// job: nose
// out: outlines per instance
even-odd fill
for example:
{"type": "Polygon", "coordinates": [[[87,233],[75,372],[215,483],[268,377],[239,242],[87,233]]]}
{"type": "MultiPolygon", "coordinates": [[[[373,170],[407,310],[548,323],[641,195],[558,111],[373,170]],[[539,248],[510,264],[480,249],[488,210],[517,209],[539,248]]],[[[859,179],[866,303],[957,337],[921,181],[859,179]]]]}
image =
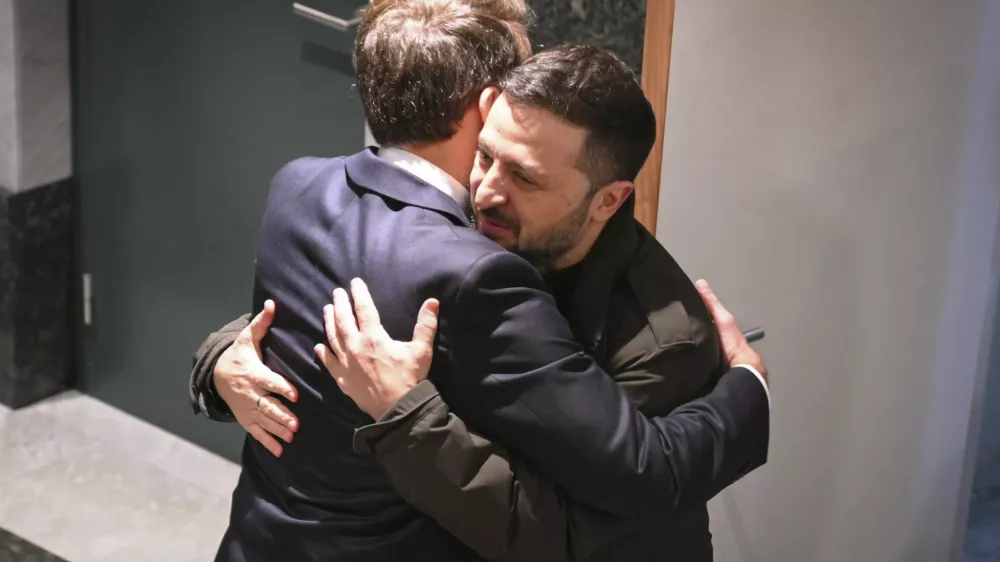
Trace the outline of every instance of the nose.
{"type": "Polygon", "coordinates": [[[507,196],[503,181],[498,169],[498,164],[494,162],[479,184],[474,195],[474,202],[476,207],[480,209],[485,209],[497,207],[504,205],[507,201],[507,196]]]}

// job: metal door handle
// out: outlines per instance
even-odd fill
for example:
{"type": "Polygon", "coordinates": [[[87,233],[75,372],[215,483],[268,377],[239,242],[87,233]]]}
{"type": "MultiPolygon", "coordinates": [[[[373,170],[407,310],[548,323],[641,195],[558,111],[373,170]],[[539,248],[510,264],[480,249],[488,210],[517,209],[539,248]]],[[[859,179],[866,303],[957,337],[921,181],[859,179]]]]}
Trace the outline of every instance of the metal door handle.
{"type": "Polygon", "coordinates": [[[765,335],[765,330],[761,327],[755,327],[743,332],[744,336],[750,344],[763,339],[765,335]]]}
{"type": "Polygon", "coordinates": [[[320,11],[298,3],[293,3],[293,11],[295,14],[340,31],[345,32],[358,25],[361,21],[366,9],[364,5],[360,6],[355,12],[353,17],[347,20],[330,15],[320,11]]]}

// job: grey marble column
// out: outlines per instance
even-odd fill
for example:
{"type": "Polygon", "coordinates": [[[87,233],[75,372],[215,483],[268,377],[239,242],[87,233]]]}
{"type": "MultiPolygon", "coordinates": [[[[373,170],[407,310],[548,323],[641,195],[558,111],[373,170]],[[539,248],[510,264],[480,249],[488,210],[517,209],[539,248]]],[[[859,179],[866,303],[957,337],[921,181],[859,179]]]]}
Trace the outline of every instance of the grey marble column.
{"type": "Polygon", "coordinates": [[[586,43],[596,45],[614,52],[633,68],[638,74],[641,70],[645,27],[646,0],[528,0],[536,14],[536,24],[532,33],[533,41],[538,49],[568,42],[586,43]]]}
{"type": "Polygon", "coordinates": [[[0,403],[16,408],[71,387],[74,362],[72,303],[74,244],[71,155],[68,0],[0,0],[0,403]]]}

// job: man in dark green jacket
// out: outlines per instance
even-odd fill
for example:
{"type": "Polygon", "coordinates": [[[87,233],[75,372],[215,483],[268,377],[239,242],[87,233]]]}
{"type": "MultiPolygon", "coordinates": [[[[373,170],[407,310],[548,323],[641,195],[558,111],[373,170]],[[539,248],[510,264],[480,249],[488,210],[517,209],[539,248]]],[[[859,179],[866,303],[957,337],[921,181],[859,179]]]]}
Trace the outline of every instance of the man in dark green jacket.
{"type": "MultiPolygon", "coordinates": [[[[614,127],[629,105],[646,102],[633,74],[611,55],[592,48],[568,47],[537,56],[508,78],[509,93],[497,105],[486,123],[472,183],[478,222],[485,234],[528,257],[542,269],[561,313],[567,318],[577,340],[621,386],[645,416],[661,416],[711,390],[728,365],[711,317],[697,289],[663,247],[633,217],[634,196],[630,192],[579,258],[564,259],[579,248],[582,227],[564,223],[546,244],[524,248],[504,238],[517,230],[507,205],[509,185],[517,181],[518,155],[526,156],[543,175],[562,163],[547,160],[542,131],[561,130],[562,137],[593,134],[596,126],[614,127]],[[537,127],[522,128],[525,108],[537,127]],[[546,92],[544,98],[530,95],[533,90],[546,92]],[[594,123],[596,117],[611,124],[594,123]]],[[[404,386],[373,411],[346,387],[345,392],[379,422],[361,428],[354,437],[356,450],[377,459],[399,494],[485,558],[496,560],[672,560],[702,562],[713,560],[707,508],[702,503],[683,516],[656,520],[623,519],[579,503],[517,460],[516,444],[509,450],[467,426],[449,410],[430,380],[404,386]]],[[[210,336],[197,354],[191,394],[203,412],[223,420],[227,415],[225,403],[213,384],[228,385],[233,379],[226,370],[264,371],[254,347],[264,330],[248,328],[245,318],[210,336]],[[243,366],[221,356],[242,353],[243,366]],[[242,342],[230,348],[242,331],[242,342]]],[[[295,419],[271,396],[256,408],[274,413],[260,418],[270,432],[290,442],[295,419]]],[[[766,451],[768,424],[766,411],[746,432],[760,436],[761,449],[766,451]]],[[[275,382],[269,391],[294,399],[294,390],[275,382]]],[[[768,403],[766,383],[762,377],[758,395],[746,398],[768,403]]],[[[325,356],[326,365],[337,375],[338,361],[325,356]]],[[[592,183],[605,186],[605,178],[591,177],[592,183]]],[[[621,118],[617,123],[634,125],[635,119],[621,118]]],[[[342,358],[353,353],[341,344],[342,358]]]]}

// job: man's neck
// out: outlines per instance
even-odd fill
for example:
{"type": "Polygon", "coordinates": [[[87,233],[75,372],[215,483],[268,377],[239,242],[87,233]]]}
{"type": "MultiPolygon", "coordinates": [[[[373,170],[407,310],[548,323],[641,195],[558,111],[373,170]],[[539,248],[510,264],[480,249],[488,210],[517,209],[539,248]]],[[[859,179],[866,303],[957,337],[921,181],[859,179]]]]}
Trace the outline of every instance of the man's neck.
{"type": "Polygon", "coordinates": [[[420,157],[436,166],[449,175],[464,186],[468,187],[472,155],[467,155],[465,150],[461,150],[455,138],[444,141],[416,146],[405,145],[397,147],[420,157]]]}

